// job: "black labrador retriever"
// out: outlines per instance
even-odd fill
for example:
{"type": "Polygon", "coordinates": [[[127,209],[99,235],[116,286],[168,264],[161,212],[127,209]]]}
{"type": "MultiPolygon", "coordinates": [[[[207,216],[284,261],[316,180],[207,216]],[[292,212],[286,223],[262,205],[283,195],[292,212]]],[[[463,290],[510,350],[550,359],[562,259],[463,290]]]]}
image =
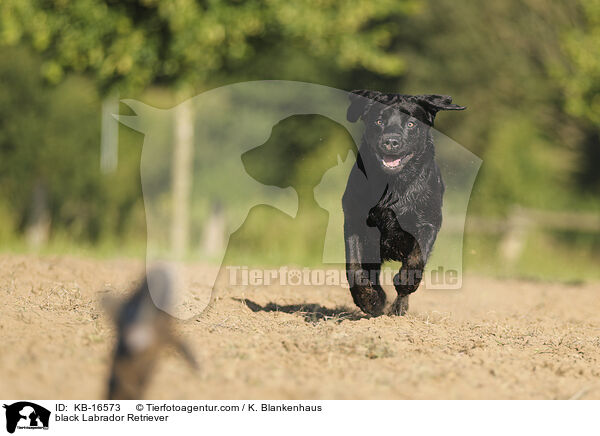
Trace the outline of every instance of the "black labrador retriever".
{"type": "Polygon", "coordinates": [[[351,103],[347,111],[347,120],[353,123],[362,118],[366,126],[355,165],[351,171],[342,202],[345,221],[344,226],[347,275],[353,300],[365,313],[376,316],[386,313],[397,315],[405,314],[408,306],[408,295],[416,290],[421,282],[423,271],[442,223],[442,205],[444,186],[440,171],[434,159],[434,147],[431,131],[436,113],[441,110],[462,110],[466,108],[452,103],[451,97],[439,95],[415,95],[389,94],[365,90],[355,90],[350,95],[351,103]],[[402,266],[394,278],[394,285],[398,295],[394,303],[386,309],[386,296],[379,282],[381,263],[386,260],[402,261],[402,266]]]}

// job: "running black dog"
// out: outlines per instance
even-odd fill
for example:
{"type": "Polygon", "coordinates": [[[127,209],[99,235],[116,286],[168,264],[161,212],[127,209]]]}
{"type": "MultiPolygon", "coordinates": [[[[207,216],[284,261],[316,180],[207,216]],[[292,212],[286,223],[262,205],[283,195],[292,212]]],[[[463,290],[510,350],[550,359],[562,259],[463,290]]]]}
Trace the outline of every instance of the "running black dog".
{"type": "Polygon", "coordinates": [[[346,270],[354,302],[366,313],[377,316],[384,313],[386,296],[379,283],[381,263],[386,260],[402,261],[401,271],[393,278],[398,297],[386,311],[390,314],[403,315],[408,308],[408,295],[418,289],[425,266],[442,223],[442,206],[444,187],[440,171],[434,159],[434,147],[431,131],[436,113],[441,110],[462,110],[466,108],[452,103],[451,97],[439,95],[416,95],[386,94],[374,91],[356,90],[350,94],[351,103],[347,113],[348,122],[356,122],[360,117],[366,126],[356,163],[351,172],[342,201],[345,219],[346,270]]]}

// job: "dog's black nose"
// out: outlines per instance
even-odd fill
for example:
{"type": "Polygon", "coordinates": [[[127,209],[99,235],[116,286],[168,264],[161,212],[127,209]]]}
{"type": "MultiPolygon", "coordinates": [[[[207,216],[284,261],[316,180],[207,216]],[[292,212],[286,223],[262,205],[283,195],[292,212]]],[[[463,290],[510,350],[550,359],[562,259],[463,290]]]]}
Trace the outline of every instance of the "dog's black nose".
{"type": "Polygon", "coordinates": [[[399,140],[393,137],[390,137],[385,139],[383,143],[383,147],[387,150],[390,151],[396,148],[400,145],[399,140]]]}

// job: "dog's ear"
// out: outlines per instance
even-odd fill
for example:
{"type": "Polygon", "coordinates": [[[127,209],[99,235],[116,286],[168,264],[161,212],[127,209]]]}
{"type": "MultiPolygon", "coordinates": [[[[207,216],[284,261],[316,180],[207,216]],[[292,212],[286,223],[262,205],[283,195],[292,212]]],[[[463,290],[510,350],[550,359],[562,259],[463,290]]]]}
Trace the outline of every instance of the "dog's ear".
{"type": "Polygon", "coordinates": [[[352,90],[349,96],[351,103],[347,111],[347,120],[351,122],[356,122],[359,118],[363,118],[375,101],[376,98],[382,94],[376,91],[362,90],[352,90]]]}
{"type": "Polygon", "coordinates": [[[452,96],[430,94],[432,95],[421,95],[415,96],[418,102],[426,109],[430,111],[434,114],[441,110],[463,110],[467,107],[457,105],[452,103],[452,96]]]}

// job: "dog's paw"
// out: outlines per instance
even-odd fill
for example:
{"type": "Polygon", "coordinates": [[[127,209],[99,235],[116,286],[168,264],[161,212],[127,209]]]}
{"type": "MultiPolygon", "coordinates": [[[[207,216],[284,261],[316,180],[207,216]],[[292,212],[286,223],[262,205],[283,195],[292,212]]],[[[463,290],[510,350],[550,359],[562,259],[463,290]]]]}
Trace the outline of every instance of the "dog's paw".
{"type": "Polygon", "coordinates": [[[392,305],[387,309],[386,314],[390,316],[401,316],[405,315],[408,310],[409,306],[409,295],[398,295],[398,296],[392,305]]]}
{"type": "Polygon", "coordinates": [[[365,313],[372,316],[378,316],[382,315],[386,300],[386,295],[382,288],[376,285],[369,284],[368,286],[356,285],[351,288],[351,294],[356,305],[365,313]]]}
{"type": "Polygon", "coordinates": [[[367,226],[372,227],[376,227],[378,222],[380,219],[380,213],[374,208],[372,208],[369,212],[366,222],[367,226]]]}
{"type": "Polygon", "coordinates": [[[399,296],[407,296],[415,292],[418,288],[421,281],[421,275],[413,274],[402,274],[397,273],[394,277],[393,281],[395,289],[399,296]]]}

